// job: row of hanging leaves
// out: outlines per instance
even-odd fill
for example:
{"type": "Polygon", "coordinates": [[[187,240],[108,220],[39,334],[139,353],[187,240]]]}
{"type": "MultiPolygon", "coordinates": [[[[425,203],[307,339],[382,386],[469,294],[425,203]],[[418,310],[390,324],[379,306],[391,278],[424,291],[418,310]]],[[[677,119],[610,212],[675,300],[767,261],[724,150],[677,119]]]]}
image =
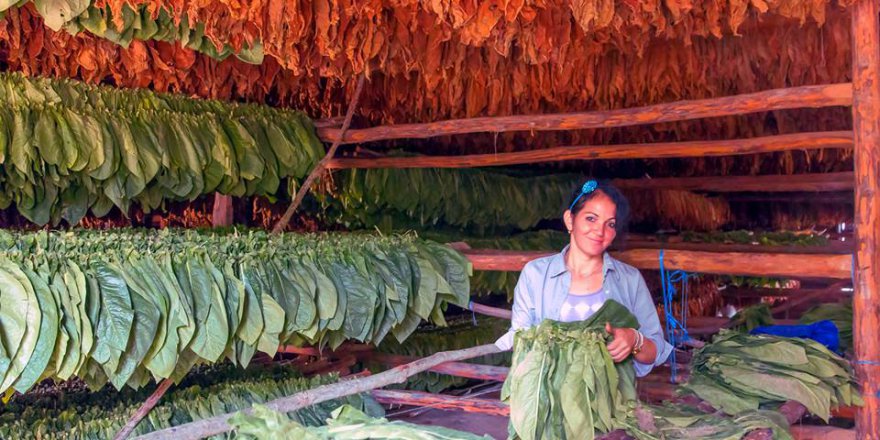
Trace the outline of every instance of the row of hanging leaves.
{"type": "Polygon", "coordinates": [[[446,246],[405,236],[267,234],[259,231],[221,235],[168,229],[157,232],[134,230],[19,233],[2,232],[0,264],[0,375],[0,391],[14,389],[23,393],[44,377],[65,380],[76,374],[95,390],[109,382],[116,388],[142,386],[151,379],[181,378],[197,363],[214,363],[226,359],[246,367],[257,350],[273,356],[279,345],[313,344],[335,348],[348,338],[378,345],[388,334],[403,342],[424,319],[445,326],[443,312],[448,302],[464,306],[468,301],[470,263],[460,254],[446,246]]]}
{"type": "Polygon", "coordinates": [[[199,195],[215,192],[237,196],[258,195],[273,197],[281,191],[284,179],[293,188],[324,154],[324,147],[316,137],[310,120],[301,113],[262,106],[193,99],[143,90],[126,90],[90,85],[75,81],[25,77],[17,74],[0,74],[0,173],[0,207],[7,207],[14,202],[21,213],[35,224],[58,224],[62,218],[75,225],[89,210],[99,218],[116,206],[125,214],[134,201],[146,211],[162,207],[165,200],[193,200],[199,195]]]}

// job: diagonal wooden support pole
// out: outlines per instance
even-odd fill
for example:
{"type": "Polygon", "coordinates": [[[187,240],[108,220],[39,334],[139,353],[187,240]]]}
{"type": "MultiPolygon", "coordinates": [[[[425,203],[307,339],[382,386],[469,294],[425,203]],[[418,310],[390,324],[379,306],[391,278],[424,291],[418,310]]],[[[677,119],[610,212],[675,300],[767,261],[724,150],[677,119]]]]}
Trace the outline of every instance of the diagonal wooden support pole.
{"type": "MultiPolygon", "coordinates": [[[[273,410],[285,413],[323,402],[372,390],[396,383],[402,383],[412,376],[448,362],[470,359],[500,352],[494,344],[488,344],[465,349],[437,353],[417,361],[394,368],[384,372],[363,378],[339,382],[322,386],[268,402],[264,405],[273,410]]],[[[219,434],[232,430],[227,420],[235,414],[230,413],[201,420],[151,433],[137,438],[141,440],[171,439],[176,440],[194,440],[219,434]]]]}
{"type": "Polygon", "coordinates": [[[134,430],[140,421],[149,414],[149,413],[157,404],[174,382],[170,378],[162,381],[157,388],[146,400],[131,417],[124,427],[115,435],[114,440],[125,440],[134,430]]]}
{"type": "Polygon", "coordinates": [[[339,139],[335,140],[331,147],[325,156],[315,167],[298,190],[294,199],[281,218],[272,229],[272,233],[277,234],[282,232],[288,224],[294,213],[305,197],[313,183],[322,176],[327,169],[328,164],[334,156],[336,151],[341,144],[345,133],[349,127],[354,113],[357,107],[364,86],[365,76],[362,72],[359,78],[357,84],[352,100],[347,110],[346,116],[340,131],[341,134],[339,139]]]}

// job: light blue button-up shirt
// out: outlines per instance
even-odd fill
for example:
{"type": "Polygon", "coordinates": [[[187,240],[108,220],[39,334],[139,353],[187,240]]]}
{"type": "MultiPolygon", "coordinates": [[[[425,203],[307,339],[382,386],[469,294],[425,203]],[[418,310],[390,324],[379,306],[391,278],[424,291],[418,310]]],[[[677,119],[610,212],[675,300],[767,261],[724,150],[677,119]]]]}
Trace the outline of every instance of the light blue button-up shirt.
{"type": "MultiPolygon", "coordinates": [[[[521,273],[514,294],[511,330],[499,339],[495,344],[502,350],[512,349],[514,332],[519,329],[537,325],[545,319],[558,320],[560,315],[560,309],[569,291],[571,283],[571,275],[566,266],[564,257],[569,248],[567,245],[560,253],[534,260],[526,264],[521,273]]],[[[662,364],[670,354],[673,348],[665,339],[652,297],[640,272],[633,267],[617,260],[605,252],[603,267],[603,289],[608,299],[613,299],[628,309],[637,319],[640,325],[639,329],[643,335],[653,341],[657,348],[657,356],[653,364],[644,364],[634,360],[636,376],[642,377],[648,374],[654,366],[662,364]]]]}

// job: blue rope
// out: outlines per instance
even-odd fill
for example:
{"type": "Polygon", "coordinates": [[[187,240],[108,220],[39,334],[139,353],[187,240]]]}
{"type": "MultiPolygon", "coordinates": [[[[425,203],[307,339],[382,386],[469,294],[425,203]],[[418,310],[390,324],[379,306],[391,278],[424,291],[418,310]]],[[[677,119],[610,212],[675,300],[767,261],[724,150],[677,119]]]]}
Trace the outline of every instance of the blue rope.
{"type": "Polygon", "coordinates": [[[664,250],[660,248],[659,255],[659,265],[660,269],[664,309],[666,333],[668,339],[673,348],[671,355],[670,353],[671,381],[675,384],[677,375],[676,348],[680,343],[690,339],[687,331],[688,299],[688,278],[693,276],[682,270],[678,270],[667,272],[664,266],[664,250]],[[675,283],[681,283],[682,290],[681,309],[680,313],[681,321],[676,319],[673,312],[673,302],[676,292],[675,283]],[[679,330],[682,337],[677,336],[679,330]]]}

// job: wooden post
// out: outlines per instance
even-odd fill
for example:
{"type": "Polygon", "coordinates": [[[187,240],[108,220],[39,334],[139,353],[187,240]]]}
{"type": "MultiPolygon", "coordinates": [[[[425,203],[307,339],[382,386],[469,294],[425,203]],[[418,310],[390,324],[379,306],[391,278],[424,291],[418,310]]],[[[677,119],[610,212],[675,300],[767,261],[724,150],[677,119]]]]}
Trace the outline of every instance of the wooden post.
{"type": "Polygon", "coordinates": [[[212,227],[220,227],[231,226],[233,223],[233,207],[232,202],[233,200],[231,196],[215,193],[214,198],[212,214],[212,227]]]}
{"type": "Polygon", "coordinates": [[[856,359],[855,366],[865,404],[856,417],[857,439],[880,439],[880,333],[880,254],[880,201],[877,196],[880,185],[880,7],[877,0],[858,0],[852,7],[853,109],[855,172],[855,224],[857,249],[855,274],[854,311],[853,327],[856,359]]]}
{"type": "Polygon", "coordinates": [[[508,416],[510,411],[509,406],[497,400],[477,398],[459,397],[447,395],[412,391],[388,390],[375,390],[370,393],[378,403],[427,407],[443,410],[456,410],[469,412],[502,416],[508,416]]]}

